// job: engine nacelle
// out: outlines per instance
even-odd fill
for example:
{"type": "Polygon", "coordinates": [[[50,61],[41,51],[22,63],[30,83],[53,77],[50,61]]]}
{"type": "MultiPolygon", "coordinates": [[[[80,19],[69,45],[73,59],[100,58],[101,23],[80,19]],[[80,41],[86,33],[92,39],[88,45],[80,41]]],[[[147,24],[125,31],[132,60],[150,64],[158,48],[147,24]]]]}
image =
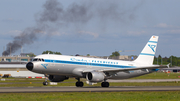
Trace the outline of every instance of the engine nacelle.
{"type": "Polygon", "coordinates": [[[69,79],[69,77],[56,75],[49,75],[49,80],[52,82],[61,82],[65,80],[69,79]]]}
{"type": "Polygon", "coordinates": [[[100,72],[91,72],[87,73],[86,77],[88,81],[93,82],[102,82],[104,79],[105,78],[104,73],[100,72]]]}

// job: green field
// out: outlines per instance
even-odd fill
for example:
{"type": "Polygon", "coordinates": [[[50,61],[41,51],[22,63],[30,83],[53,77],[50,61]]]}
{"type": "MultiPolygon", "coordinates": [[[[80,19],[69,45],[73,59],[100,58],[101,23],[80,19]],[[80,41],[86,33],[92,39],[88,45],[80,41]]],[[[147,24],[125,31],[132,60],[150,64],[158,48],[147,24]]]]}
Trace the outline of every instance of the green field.
{"type": "MultiPolygon", "coordinates": [[[[180,82],[110,82],[110,86],[180,86],[180,82]]],[[[23,79],[25,80],[21,80],[19,83],[17,79],[15,82],[9,81],[1,81],[0,83],[0,87],[26,87],[30,86],[39,87],[43,86],[42,83],[45,80],[40,79],[42,80],[35,80],[23,79]]],[[[68,81],[61,82],[56,85],[47,85],[50,86],[75,86],[75,84],[76,80],[72,79],[71,79],[68,81]],[[71,80],[73,81],[70,81],[71,80]]],[[[100,88],[101,84],[101,83],[100,83],[93,85],[93,86],[99,86],[100,88]]],[[[84,86],[92,86],[92,85],[90,85],[86,84],[84,80],[83,79],[84,83],[84,86]]]]}
{"type": "Polygon", "coordinates": [[[180,79],[180,73],[167,73],[159,72],[156,72],[149,74],[137,77],[133,78],[130,79],[180,79]]]}
{"type": "Polygon", "coordinates": [[[0,97],[1,101],[61,101],[59,100],[64,101],[100,101],[98,100],[105,101],[170,101],[168,100],[175,101],[179,101],[180,98],[179,93],[180,95],[180,91],[164,91],[156,92],[152,91],[152,92],[143,91],[139,91],[137,92],[70,92],[62,93],[64,92],[46,93],[0,93],[0,97]]]}
{"type": "MultiPolygon", "coordinates": [[[[0,81],[0,87],[23,87],[32,86],[36,87],[43,86],[42,83],[45,80],[43,79],[32,79],[26,78],[28,79],[24,78],[6,78],[5,81],[0,81]]],[[[134,83],[128,82],[112,82],[111,81],[110,86],[179,86],[180,84],[180,82],[142,82],[144,83],[138,82],[132,82],[134,83]]],[[[134,78],[130,78],[133,79],[179,79],[180,73],[169,73],[171,74],[163,73],[154,73],[150,74],[134,78]]],[[[75,83],[77,80],[73,78],[69,78],[71,79],[66,80],[63,82],[58,83],[58,85],[47,85],[50,86],[75,86],[75,83]]],[[[91,85],[86,84],[86,79],[80,79],[84,82],[84,86],[91,86],[91,85]]],[[[98,83],[98,84],[92,86],[94,86],[100,86],[101,84],[102,83],[98,83]]]]}
{"type": "MultiPolygon", "coordinates": [[[[101,100],[106,101],[110,101],[108,100],[115,101],[145,101],[168,101],[170,100],[175,101],[179,101],[180,97],[180,91],[131,91],[133,92],[128,91],[126,92],[60,92],[40,93],[0,93],[0,100],[3,101],[43,101],[57,101],[61,100],[70,101],[93,101],[91,100],[97,101],[101,100]]],[[[38,87],[43,86],[42,83],[45,79],[35,79],[17,78],[5,78],[5,80],[6,81],[0,81],[0,87],[26,87],[31,86],[38,87]]],[[[146,82],[140,83],[132,82],[134,83],[128,82],[119,82],[115,83],[110,83],[110,86],[179,86],[180,82],[146,82]]],[[[134,78],[130,78],[133,79],[179,79],[180,73],[169,73],[171,74],[163,73],[154,73],[150,74],[134,78]]],[[[66,80],[63,82],[57,84],[59,85],[47,85],[50,86],[75,86],[76,79],[72,78],[68,79],[70,80],[66,80]]],[[[80,79],[84,82],[85,86],[91,86],[85,83],[86,79],[80,79]]],[[[98,86],[99,86],[100,88],[100,83],[97,84],[92,86],[98,86]]],[[[3,80],[4,78],[0,78],[3,80]]]]}

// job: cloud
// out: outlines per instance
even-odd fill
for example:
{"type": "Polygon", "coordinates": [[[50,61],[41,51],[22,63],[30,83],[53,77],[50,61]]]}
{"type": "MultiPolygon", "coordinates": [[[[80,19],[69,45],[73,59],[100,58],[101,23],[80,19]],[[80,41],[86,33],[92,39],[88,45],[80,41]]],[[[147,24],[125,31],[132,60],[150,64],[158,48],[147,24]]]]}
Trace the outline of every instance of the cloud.
{"type": "Polygon", "coordinates": [[[18,23],[22,22],[22,20],[10,18],[6,18],[6,19],[1,20],[1,22],[8,23],[18,23]]]}
{"type": "Polygon", "coordinates": [[[165,23],[160,23],[156,25],[153,27],[161,28],[165,28],[170,27],[165,23]]]}
{"type": "Polygon", "coordinates": [[[85,34],[93,36],[94,38],[98,38],[99,34],[97,33],[86,31],[80,31],[77,33],[81,34],[85,34]]]}
{"type": "Polygon", "coordinates": [[[169,30],[167,31],[173,34],[179,34],[180,33],[180,29],[176,29],[178,30],[169,30]]]}
{"type": "Polygon", "coordinates": [[[61,32],[55,31],[51,33],[51,35],[58,36],[66,35],[69,34],[65,32],[61,32]]]}
{"type": "Polygon", "coordinates": [[[146,31],[127,31],[127,34],[130,35],[141,35],[146,33],[146,31]]]}
{"type": "MultiPolygon", "coordinates": [[[[8,32],[8,35],[12,35],[15,36],[20,34],[21,33],[23,32],[19,30],[12,30],[8,32]]],[[[7,33],[6,32],[6,34],[7,34],[7,33]]]]}
{"type": "Polygon", "coordinates": [[[177,26],[169,25],[165,23],[160,23],[158,24],[153,26],[153,27],[158,28],[180,28],[180,26],[177,26]]]}
{"type": "Polygon", "coordinates": [[[152,27],[158,28],[162,28],[165,30],[162,30],[162,34],[166,33],[171,34],[179,34],[180,32],[180,26],[169,25],[165,23],[160,23],[152,27]]]}

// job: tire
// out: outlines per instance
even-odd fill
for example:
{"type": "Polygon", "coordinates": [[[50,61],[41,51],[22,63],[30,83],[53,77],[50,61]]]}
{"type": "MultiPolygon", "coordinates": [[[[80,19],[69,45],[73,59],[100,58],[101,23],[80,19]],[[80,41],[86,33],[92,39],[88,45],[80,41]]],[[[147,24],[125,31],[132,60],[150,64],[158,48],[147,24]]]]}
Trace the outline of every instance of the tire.
{"type": "Polygon", "coordinates": [[[109,82],[102,82],[101,85],[101,87],[109,87],[109,82]]]}
{"type": "Polygon", "coordinates": [[[48,85],[48,82],[44,81],[46,82],[43,82],[43,85],[46,86],[48,85]]]}
{"type": "Polygon", "coordinates": [[[79,82],[79,87],[83,87],[84,83],[83,82],[79,82]]]}
{"type": "Polygon", "coordinates": [[[79,87],[79,82],[76,82],[76,87],[79,87]]]}
{"type": "Polygon", "coordinates": [[[105,87],[109,87],[109,82],[105,82],[104,86],[105,84],[105,87]]]}
{"type": "Polygon", "coordinates": [[[104,82],[102,82],[101,85],[101,87],[104,87],[104,82]]]}
{"type": "Polygon", "coordinates": [[[76,82],[76,87],[83,87],[84,83],[82,82],[76,82]]]}

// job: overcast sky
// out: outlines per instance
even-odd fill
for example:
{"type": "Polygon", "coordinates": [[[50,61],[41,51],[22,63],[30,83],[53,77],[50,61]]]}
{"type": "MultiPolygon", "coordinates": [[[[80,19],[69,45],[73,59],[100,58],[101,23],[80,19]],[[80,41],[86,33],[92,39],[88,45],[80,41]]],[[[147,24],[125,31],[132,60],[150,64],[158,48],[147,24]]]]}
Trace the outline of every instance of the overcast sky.
{"type": "MultiPolygon", "coordinates": [[[[31,33],[26,31],[32,31],[35,36],[30,38],[22,37],[29,42],[22,43],[24,53],[33,52],[36,56],[47,50],[56,51],[60,52],[64,55],[73,55],[77,54],[84,55],[109,56],[112,52],[122,50],[134,50],[136,51],[122,52],[119,54],[126,55],[139,55],[141,51],[152,35],[159,35],[159,40],[156,55],[157,57],[159,54],[163,57],[173,55],[180,57],[180,15],[180,0],[0,0],[0,53],[2,53],[4,48],[9,42],[13,42],[15,40],[14,37],[18,37],[23,33],[31,33]],[[33,31],[28,28],[34,28],[33,31]],[[36,30],[34,34],[34,29],[38,29],[38,31],[36,30]]],[[[19,48],[12,55],[19,55],[21,51],[19,48]]]]}

